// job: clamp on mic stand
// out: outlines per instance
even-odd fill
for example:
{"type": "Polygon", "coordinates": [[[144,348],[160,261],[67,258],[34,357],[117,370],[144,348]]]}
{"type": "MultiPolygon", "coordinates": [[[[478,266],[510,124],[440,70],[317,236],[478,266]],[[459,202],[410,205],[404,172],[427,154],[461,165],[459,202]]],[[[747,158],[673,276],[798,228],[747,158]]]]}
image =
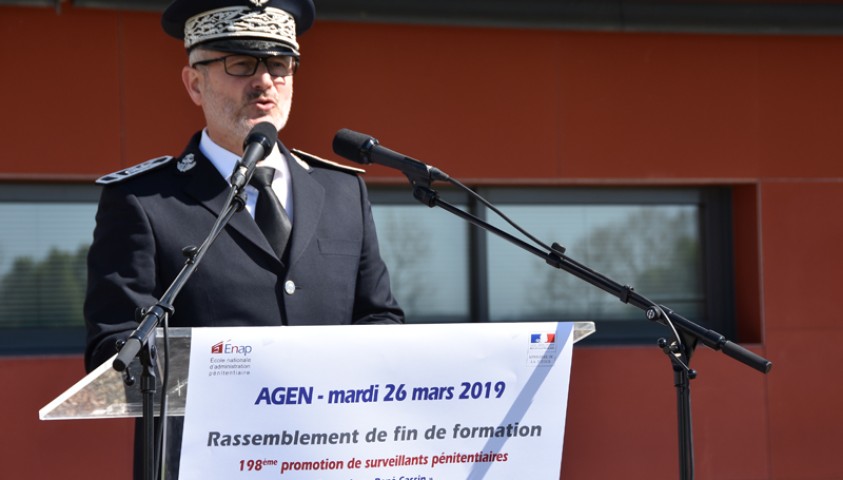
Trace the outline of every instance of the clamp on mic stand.
{"type": "MultiPolygon", "coordinates": [[[[173,303],[179,293],[196,269],[207,251],[235,213],[243,209],[246,203],[245,188],[231,187],[225,209],[217,219],[206,239],[199,247],[189,246],[182,250],[187,259],[184,266],[156,304],[140,311],[141,319],[139,325],[122,345],[118,345],[119,351],[113,363],[113,369],[124,373],[124,381],[130,384],[135,382],[127,368],[134,358],[138,356],[141,366],[141,376],[143,439],[143,479],[154,480],[156,468],[159,464],[163,475],[166,463],[164,459],[166,454],[164,442],[167,421],[166,408],[168,360],[168,317],[174,313],[173,303]],[[155,329],[162,323],[164,328],[165,361],[163,387],[160,406],[162,427],[156,454],[154,426],[154,395],[156,390],[157,352],[153,336],[155,329]]],[[[247,172],[246,185],[254,170],[247,172]]]]}
{"type": "MultiPolygon", "coordinates": [[[[565,247],[553,242],[549,253],[537,248],[473,215],[458,208],[440,199],[438,193],[429,186],[435,178],[428,175],[404,172],[412,185],[414,198],[429,207],[437,206],[456,215],[485,230],[496,235],[545,260],[549,265],[563,270],[615,296],[624,303],[632,304],[645,312],[648,319],[669,326],[675,339],[671,342],[664,338],[658,339],[658,345],[669,358],[674,372],[674,383],[677,390],[677,402],[680,476],[680,480],[692,480],[694,476],[694,462],[690,394],[690,382],[698,373],[689,367],[691,356],[699,341],[715,350],[721,350],[727,355],[765,374],[772,368],[772,362],[728,340],[722,335],[684,318],[663,305],[658,305],[635,292],[632,287],[618,283],[565,256],[565,247]]],[[[459,182],[442,173],[444,179],[465,190],[497,211],[494,207],[459,182]]]]}
{"type": "Polygon", "coordinates": [[[690,380],[696,378],[697,372],[688,366],[690,356],[695,346],[680,343],[676,341],[670,342],[664,338],[658,339],[658,345],[671,361],[674,374],[674,384],[676,389],[677,399],[678,432],[679,446],[679,466],[681,479],[693,479],[694,473],[693,440],[690,401],[690,380]]]}

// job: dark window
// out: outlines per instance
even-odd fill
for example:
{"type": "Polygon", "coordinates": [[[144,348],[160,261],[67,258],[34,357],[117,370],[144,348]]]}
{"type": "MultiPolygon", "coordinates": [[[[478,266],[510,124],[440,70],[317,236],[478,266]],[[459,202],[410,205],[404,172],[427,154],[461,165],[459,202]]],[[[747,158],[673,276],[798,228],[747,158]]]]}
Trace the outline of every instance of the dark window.
{"type": "Polygon", "coordinates": [[[7,353],[24,353],[37,351],[41,353],[80,352],[83,345],[83,327],[82,306],[86,284],[85,256],[92,240],[98,188],[92,186],[37,184],[5,184],[0,189],[0,222],[3,226],[0,236],[0,332],[0,350],[7,353]]]}
{"type": "MultiPolygon", "coordinates": [[[[477,191],[545,244],[557,242],[567,248],[566,255],[620,283],[633,286],[639,293],[729,337],[734,333],[730,199],[729,188],[495,188],[483,187],[477,191]]],[[[643,312],[559,269],[439,208],[428,208],[414,199],[409,188],[371,186],[371,195],[382,253],[390,269],[393,288],[411,323],[530,321],[596,321],[597,333],[584,341],[593,344],[647,344],[668,333],[664,327],[645,320],[643,312]]],[[[85,256],[91,240],[99,188],[87,185],[14,183],[0,187],[0,315],[0,353],[81,353],[84,342],[82,307],[86,282],[85,256]]],[[[442,199],[512,232],[511,228],[465,193],[446,188],[439,190],[442,199]]]]}
{"type": "MultiPolygon", "coordinates": [[[[526,230],[548,245],[557,242],[566,248],[566,256],[620,283],[696,322],[704,324],[728,336],[733,331],[732,268],[728,188],[480,188],[478,192],[526,230]]],[[[410,193],[375,188],[372,198],[384,256],[392,272],[394,288],[412,323],[452,321],[596,321],[597,331],[587,343],[648,343],[668,333],[663,326],[647,321],[642,311],[568,273],[548,266],[543,260],[494,235],[487,234],[443,210],[427,208],[413,200],[410,193]]],[[[465,196],[440,191],[441,199],[457,204],[506,231],[522,237],[490,211],[465,196]]]]}

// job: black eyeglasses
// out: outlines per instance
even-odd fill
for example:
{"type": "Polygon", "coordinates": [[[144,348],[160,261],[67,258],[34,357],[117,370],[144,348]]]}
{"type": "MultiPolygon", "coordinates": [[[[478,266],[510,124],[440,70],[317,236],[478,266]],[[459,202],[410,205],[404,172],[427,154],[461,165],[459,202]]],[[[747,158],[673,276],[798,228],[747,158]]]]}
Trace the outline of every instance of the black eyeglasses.
{"type": "Polygon", "coordinates": [[[228,75],[240,77],[248,77],[255,74],[260,63],[265,65],[269,74],[274,77],[284,77],[294,75],[298,68],[299,64],[299,58],[289,55],[284,55],[261,57],[239,54],[234,54],[212,59],[195,62],[190,66],[194,67],[202,65],[208,65],[217,62],[223,62],[225,71],[228,75]]]}

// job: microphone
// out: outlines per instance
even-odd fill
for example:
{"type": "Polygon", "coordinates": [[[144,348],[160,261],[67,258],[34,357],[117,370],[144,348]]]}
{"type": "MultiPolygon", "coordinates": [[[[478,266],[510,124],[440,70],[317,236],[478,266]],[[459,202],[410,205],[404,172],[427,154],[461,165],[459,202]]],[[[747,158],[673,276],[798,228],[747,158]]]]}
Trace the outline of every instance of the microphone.
{"type": "Polygon", "coordinates": [[[399,170],[407,176],[411,182],[421,181],[429,183],[434,180],[449,180],[449,176],[438,169],[427,165],[417,160],[386,148],[380,145],[377,139],[367,135],[347,129],[340,129],[335,136],[332,144],[334,153],[345,158],[361,164],[378,164],[399,170]]]}
{"type": "Polygon", "coordinates": [[[231,176],[231,184],[238,191],[242,189],[253,172],[257,162],[266,158],[270,153],[274,147],[277,141],[278,132],[274,125],[269,122],[261,122],[254,126],[247,136],[244,142],[244,153],[231,176]]]}

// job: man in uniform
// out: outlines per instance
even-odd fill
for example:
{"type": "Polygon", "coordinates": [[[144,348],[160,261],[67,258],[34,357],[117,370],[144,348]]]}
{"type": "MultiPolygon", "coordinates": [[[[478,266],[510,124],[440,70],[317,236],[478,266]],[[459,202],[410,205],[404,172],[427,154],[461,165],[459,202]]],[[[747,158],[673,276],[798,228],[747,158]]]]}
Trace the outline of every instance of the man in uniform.
{"type": "MultiPolygon", "coordinates": [[[[161,157],[99,179],[104,186],[96,218],[97,224],[88,259],[88,287],[84,311],[88,330],[85,364],[90,371],[114,354],[116,341],[126,338],[137,326],[136,309],[155,305],[186,262],[182,248],[201,244],[225,206],[232,172],[244,150],[243,142],[256,123],[271,122],[279,132],[287,121],[291,105],[293,81],[300,55],[297,37],[312,25],[316,11],[311,0],[176,0],[163,12],[162,25],[167,34],[183,40],[190,60],[182,72],[182,81],[192,101],[203,110],[206,123],[178,157],[161,157]]],[[[268,157],[258,163],[258,171],[266,172],[270,189],[260,193],[249,185],[247,208],[235,214],[176,299],[169,325],[180,327],[403,323],[403,313],[391,293],[388,273],[380,254],[366,188],[356,169],[340,166],[300,152],[292,153],[278,140],[268,157]],[[255,219],[269,202],[282,205],[280,236],[264,234],[255,219]]]]}

